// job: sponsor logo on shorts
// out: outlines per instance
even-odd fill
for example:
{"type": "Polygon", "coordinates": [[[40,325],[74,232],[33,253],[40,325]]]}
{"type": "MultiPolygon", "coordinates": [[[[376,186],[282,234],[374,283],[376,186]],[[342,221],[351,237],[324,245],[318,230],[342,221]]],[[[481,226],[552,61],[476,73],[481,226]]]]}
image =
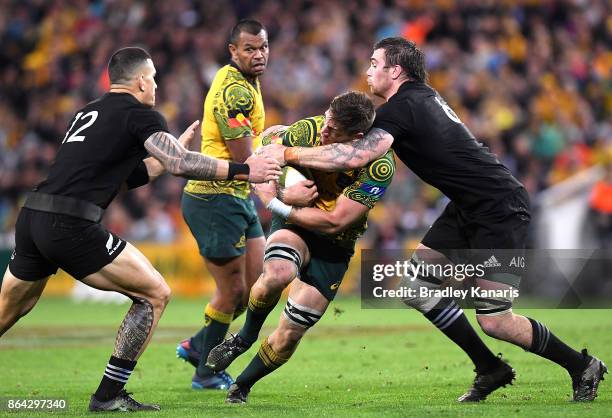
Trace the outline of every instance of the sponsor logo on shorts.
{"type": "Polygon", "coordinates": [[[15,258],[16,252],[14,249],[10,257],[11,261],[12,260],[15,258]]]}
{"type": "Polygon", "coordinates": [[[109,234],[109,237],[106,244],[106,248],[109,255],[111,255],[118,249],[122,242],[123,241],[119,238],[114,246],[113,245],[114,238],[112,234],[109,234]]]}
{"type": "Polygon", "coordinates": [[[337,282],[333,284],[330,287],[331,290],[335,290],[338,289],[341,283],[342,282],[337,282]]]}
{"type": "Polygon", "coordinates": [[[240,248],[245,247],[246,243],[246,239],[245,235],[242,235],[239,241],[235,245],[234,244],[235,248],[240,248]]]}
{"type": "Polygon", "coordinates": [[[487,268],[497,267],[501,267],[501,263],[496,259],[494,255],[492,255],[489,259],[483,262],[484,267],[487,268]]]}

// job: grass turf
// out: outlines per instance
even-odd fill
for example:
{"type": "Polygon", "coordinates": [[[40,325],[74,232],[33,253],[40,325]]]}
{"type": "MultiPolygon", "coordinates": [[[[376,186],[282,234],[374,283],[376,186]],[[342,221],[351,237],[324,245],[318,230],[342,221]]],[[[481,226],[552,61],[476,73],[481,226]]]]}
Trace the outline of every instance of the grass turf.
{"type": "MultiPolygon", "coordinates": [[[[140,360],[127,387],[139,401],[160,403],[163,411],[138,416],[351,416],[374,415],[397,416],[460,416],[593,417],[612,416],[612,396],[608,380],[602,383],[598,399],[592,403],[570,403],[571,382],[565,371],[553,364],[513,346],[484,337],[494,352],[502,352],[518,372],[514,386],[497,391],[484,403],[473,405],[458,404],[455,400],[470,385],[473,378],[472,366],[466,356],[413,310],[361,310],[358,298],[337,299],[326,315],[305,337],[293,358],[284,366],[258,383],[251,393],[248,405],[225,405],[223,391],[195,391],[190,388],[191,366],[175,359],[175,347],[180,340],[192,334],[200,326],[203,303],[190,300],[173,300],[167,309],[152,342],[140,360]]],[[[115,331],[129,305],[77,304],[68,300],[43,297],[36,308],[0,340],[0,398],[64,398],[70,405],[61,415],[77,416],[86,414],[90,394],[95,390],[113,347],[115,331]]],[[[590,351],[612,363],[612,316],[605,310],[531,310],[523,312],[547,324],[556,334],[576,348],[588,346],[590,351]]],[[[230,366],[229,372],[235,377],[255,354],[256,346],[230,366]]],[[[280,314],[280,305],[268,320],[264,332],[270,333],[280,314]]],[[[16,416],[1,410],[0,415],[16,416]]]]}

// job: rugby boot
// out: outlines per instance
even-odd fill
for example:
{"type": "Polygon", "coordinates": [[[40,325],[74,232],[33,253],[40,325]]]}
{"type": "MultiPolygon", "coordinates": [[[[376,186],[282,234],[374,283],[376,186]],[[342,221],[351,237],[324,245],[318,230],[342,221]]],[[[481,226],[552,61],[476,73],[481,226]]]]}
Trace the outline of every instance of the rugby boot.
{"type": "Polygon", "coordinates": [[[200,390],[204,389],[208,389],[227,390],[234,382],[233,378],[225,371],[223,371],[204,377],[200,377],[197,372],[193,374],[192,381],[192,389],[200,390]]]}
{"type": "Polygon", "coordinates": [[[91,397],[89,407],[89,412],[116,411],[122,412],[141,411],[159,411],[161,406],[154,404],[145,404],[137,401],[131,397],[131,393],[123,389],[118,393],[116,397],[106,401],[98,401],[93,394],[91,397]]]}
{"type": "Polygon", "coordinates": [[[199,366],[200,356],[201,356],[200,352],[196,350],[193,346],[191,338],[183,340],[177,347],[176,352],[177,357],[191,364],[196,368],[199,366]]]}
{"type": "Polygon", "coordinates": [[[250,348],[251,344],[243,340],[238,334],[234,335],[230,334],[230,337],[212,349],[209,354],[205,365],[214,371],[218,371],[225,370],[237,357],[245,352],[250,348]]]}
{"type": "Polygon", "coordinates": [[[245,386],[241,387],[236,384],[232,384],[229,390],[225,401],[226,403],[243,404],[247,403],[247,399],[251,388],[245,386]]]}
{"type": "Polygon", "coordinates": [[[604,374],[608,372],[607,367],[602,361],[595,357],[589,355],[586,349],[582,349],[582,353],[585,358],[589,360],[584,369],[579,373],[572,375],[571,374],[573,390],[573,401],[593,401],[597,396],[597,392],[600,381],[604,380],[604,374]]]}
{"type": "Polygon", "coordinates": [[[473,385],[465,394],[458,398],[458,402],[477,402],[485,400],[490,393],[501,387],[504,387],[508,384],[512,385],[512,382],[515,378],[515,371],[509,364],[502,360],[500,355],[500,363],[498,367],[485,373],[479,373],[475,370],[477,372],[473,385]]]}

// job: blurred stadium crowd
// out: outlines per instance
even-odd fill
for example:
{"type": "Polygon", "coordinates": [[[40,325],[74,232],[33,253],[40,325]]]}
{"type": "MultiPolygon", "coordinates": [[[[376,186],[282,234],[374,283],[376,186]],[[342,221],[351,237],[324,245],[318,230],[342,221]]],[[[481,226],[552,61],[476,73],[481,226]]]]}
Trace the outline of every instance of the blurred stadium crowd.
{"type": "MultiPolygon", "coordinates": [[[[262,81],[267,126],[322,113],[333,96],[348,89],[367,91],[365,75],[373,42],[383,37],[400,35],[416,41],[426,53],[430,80],[477,138],[486,143],[523,182],[535,201],[539,192],[581,170],[603,161],[612,142],[612,90],[611,77],[612,4],[607,0],[523,1],[466,0],[362,0],[352,1],[302,0],[282,1],[216,0],[133,1],[129,0],[0,0],[0,223],[0,247],[11,247],[16,213],[25,192],[43,178],[75,110],[107,90],[109,83],[105,70],[108,58],[119,46],[140,45],[152,52],[158,73],[157,109],[164,114],[176,135],[193,120],[201,118],[204,95],[217,69],[228,61],[227,42],[230,27],[240,18],[256,17],[269,29],[270,62],[262,81]]],[[[109,208],[105,221],[110,228],[129,240],[173,241],[186,233],[180,214],[181,179],[166,176],[155,183],[124,195],[109,208]]],[[[409,170],[401,169],[381,206],[372,214],[366,246],[400,248],[422,233],[443,208],[446,199],[433,189],[422,185],[409,170]]],[[[269,220],[267,212],[261,210],[262,222],[269,220]]]]}

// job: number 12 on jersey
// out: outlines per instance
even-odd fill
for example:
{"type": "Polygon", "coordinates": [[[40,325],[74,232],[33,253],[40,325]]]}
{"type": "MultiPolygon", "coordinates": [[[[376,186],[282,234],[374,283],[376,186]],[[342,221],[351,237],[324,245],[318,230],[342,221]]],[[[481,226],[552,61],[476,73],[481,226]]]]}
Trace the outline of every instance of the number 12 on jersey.
{"type": "Polygon", "coordinates": [[[85,135],[77,135],[84,130],[92,125],[96,120],[98,116],[98,111],[91,111],[83,115],[83,112],[79,112],[75,117],[62,142],[62,143],[73,142],[81,142],[85,140],[85,135]],[[83,121],[87,120],[87,122],[81,126],[69,136],[78,120],[83,121]]]}

